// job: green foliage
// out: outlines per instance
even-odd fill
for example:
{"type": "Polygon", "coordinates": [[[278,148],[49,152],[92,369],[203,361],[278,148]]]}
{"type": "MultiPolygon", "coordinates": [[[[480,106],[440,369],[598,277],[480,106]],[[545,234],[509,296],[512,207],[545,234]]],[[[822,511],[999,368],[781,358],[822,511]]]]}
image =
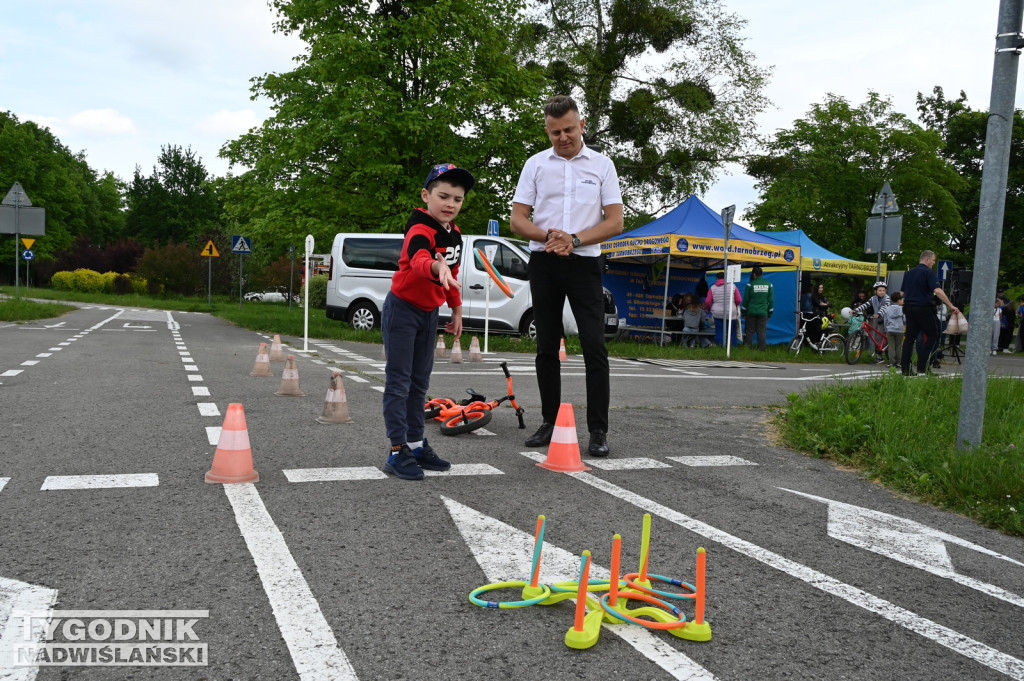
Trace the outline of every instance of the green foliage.
{"type": "Polygon", "coordinates": [[[138,274],[145,278],[147,285],[147,292],[152,295],[159,295],[163,293],[172,293],[182,295],[194,295],[204,286],[205,280],[203,273],[205,268],[197,251],[184,244],[173,244],[155,248],[147,248],[137,265],[138,274]]]}
{"type": "Polygon", "coordinates": [[[77,309],[73,306],[63,304],[47,303],[40,303],[20,298],[0,299],[0,322],[18,322],[57,317],[77,309]]]}
{"type": "Polygon", "coordinates": [[[166,243],[187,243],[195,247],[200,246],[200,235],[220,230],[222,209],[213,184],[202,162],[192,150],[171,145],[161,147],[161,152],[150,176],[144,178],[138,166],[128,188],[126,198],[129,210],[127,217],[127,230],[145,246],[156,246],[166,243]]]}
{"type": "Polygon", "coordinates": [[[124,184],[110,173],[100,175],[87,165],[84,153],[75,154],[58,140],[49,130],[29,121],[22,123],[12,112],[0,111],[0,192],[6,193],[15,181],[20,182],[35,207],[46,208],[46,235],[33,246],[38,260],[47,261],[56,251],[69,247],[76,236],[87,235],[102,242],[122,238],[124,227],[121,193],[124,184]]]}
{"type": "Polygon", "coordinates": [[[879,479],[885,485],[976,518],[989,525],[1016,534],[1024,534],[1024,423],[1017,416],[1024,393],[1024,384],[1013,378],[990,378],[986,393],[985,434],[977,450],[969,454],[956,453],[955,445],[962,379],[933,378],[909,380],[894,374],[879,379],[815,387],[805,395],[789,394],[787,408],[777,420],[786,445],[862,469],[868,477],[879,479]]]}
{"type": "MultiPolygon", "coordinates": [[[[952,226],[947,236],[955,265],[973,268],[980,205],[982,170],[988,121],[988,112],[967,107],[967,96],[962,90],[956,100],[947,100],[941,87],[935,86],[931,96],[917,95],[919,118],[928,128],[942,137],[944,145],[940,153],[955,169],[964,182],[952,192],[963,220],[952,226]]],[[[1014,115],[1002,236],[1001,253],[1012,256],[1000,259],[1000,272],[1007,283],[1024,281],[1024,261],[1016,255],[1024,238],[1024,111],[1016,110],[1014,115]]]]}
{"type": "Polygon", "coordinates": [[[352,0],[330,3],[312,0],[272,0],[279,17],[276,30],[300,36],[309,45],[292,72],[254,77],[253,95],[270,98],[276,113],[259,128],[223,146],[222,155],[253,170],[221,182],[230,223],[275,257],[310,233],[320,243],[329,243],[337,231],[401,231],[411,209],[421,204],[420,189],[431,165],[448,160],[472,171],[477,180],[458,221],[465,232],[483,232],[488,218],[507,213],[516,176],[527,155],[523,140],[542,131],[540,116],[542,74],[537,69],[520,64],[526,34],[519,0],[391,0],[375,4],[352,0]]]}
{"type": "Polygon", "coordinates": [[[554,0],[537,5],[541,20],[536,35],[552,92],[572,95],[580,102],[585,123],[585,143],[599,146],[615,160],[629,212],[657,214],[661,208],[674,206],[691,194],[705,192],[725,163],[738,160],[755,138],[755,116],[769,104],[763,93],[769,72],[754,65],[754,56],[744,49],[740,33],[746,22],[722,8],[718,0],[554,0]]]}
{"type": "Polygon", "coordinates": [[[308,295],[310,308],[322,309],[326,309],[326,298],[329,278],[325,275],[316,275],[309,279],[309,291],[308,295]]]}
{"type": "Polygon", "coordinates": [[[57,290],[87,293],[102,293],[123,295],[136,292],[140,289],[145,290],[146,284],[143,278],[132,275],[126,275],[110,271],[101,274],[93,270],[82,268],[71,271],[59,271],[53,274],[50,285],[57,290]]]}
{"type": "Polygon", "coordinates": [[[840,97],[828,94],[824,103],[813,105],[806,118],[795,121],[791,128],[779,131],[767,145],[767,154],[749,159],[745,170],[757,180],[760,199],[747,213],[756,229],[803,229],[813,240],[846,257],[862,259],[866,219],[883,184],[889,180],[903,217],[902,254],[887,257],[890,267],[904,268],[916,265],[920,251],[930,249],[944,257],[948,254],[949,234],[961,229],[961,215],[953,193],[961,188],[964,182],[941,155],[942,141],[937,133],[924,129],[893,109],[891,102],[870,91],[866,102],[856,108],[840,97]]]}

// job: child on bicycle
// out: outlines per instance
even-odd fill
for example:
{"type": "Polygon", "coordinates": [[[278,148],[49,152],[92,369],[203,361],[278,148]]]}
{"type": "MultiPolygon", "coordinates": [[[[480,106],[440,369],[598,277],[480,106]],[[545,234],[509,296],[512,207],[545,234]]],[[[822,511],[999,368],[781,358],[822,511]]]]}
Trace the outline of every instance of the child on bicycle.
{"type": "Polygon", "coordinates": [[[889,367],[898,368],[901,357],[904,331],[906,321],[903,309],[904,302],[902,292],[897,291],[891,295],[891,304],[884,309],[883,315],[887,341],[889,367]]]}
{"type": "Polygon", "coordinates": [[[462,247],[461,233],[453,221],[461,209],[465,196],[475,182],[470,172],[447,163],[432,166],[420,195],[427,207],[414,209],[407,223],[398,269],[393,276],[391,289],[383,305],[381,327],[386,357],[383,415],[391,448],[383,470],[401,479],[421,480],[424,476],[423,470],[444,471],[450,469],[451,464],[437,455],[425,440],[425,400],[433,365],[439,306],[446,302],[452,310],[451,321],[445,324],[445,331],[459,337],[462,330],[462,302],[457,279],[462,247]]]}
{"type": "MultiPolygon", "coordinates": [[[[867,317],[867,311],[871,310],[871,322],[874,328],[884,335],[886,333],[884,319],[882,315],[884,310],[891,305],[891,300],[887,293],[887,285],[885,281],[880,280],[875,282],[874,288],[875,296],[871,297],[868,301],[857,306],[853,310],[853,314],[865,314],[867,317]]],[[[883,363],[887,360],[884,356],[880,355],[875,358],[875,363],[883,363]]]]}

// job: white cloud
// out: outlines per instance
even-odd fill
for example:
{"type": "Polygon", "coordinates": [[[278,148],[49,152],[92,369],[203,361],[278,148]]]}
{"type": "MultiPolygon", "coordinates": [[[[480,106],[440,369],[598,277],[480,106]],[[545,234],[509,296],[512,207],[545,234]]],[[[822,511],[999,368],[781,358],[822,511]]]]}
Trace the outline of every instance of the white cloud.
{"type": "Polygon", "coordinates": [[[65,121],[59,124],[61,128],[75,134],[79,134],[89,137],[104,137],[136,134],[137,130],[132,119],[111,108],[90,109],[77,112],[65,121]]]}
{"type": "Polygon", "coordinates": [[[222,136],[226,138],[232,138],[245,133],[250,129],[259,125],[262,121],[253,110],[249,109],[235,111],[223,110],[202,119],[194,125],[194,129],[205,134],[222,136]]]}

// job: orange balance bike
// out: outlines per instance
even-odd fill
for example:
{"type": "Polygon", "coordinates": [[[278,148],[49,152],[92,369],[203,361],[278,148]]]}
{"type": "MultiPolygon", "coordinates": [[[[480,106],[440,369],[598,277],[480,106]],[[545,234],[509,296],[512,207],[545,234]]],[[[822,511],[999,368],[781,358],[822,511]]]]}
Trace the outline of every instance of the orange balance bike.
{"type": "Polygon", "coordinates": [[[442,435],[452,436],[470,432],[482,427],[491,421],[494,409],[507,400],[514,409],[521,429],[525,429],[524,414],[525,410],[516,402],[513,387],[513,381],[506,362],[502,362],[500,365],[507,379],[507,395],[488,401],[486,397],[472,389],[467,389],[468,397],[458,402],[445,398],[433,398],[425,403],[425,415],[440,422],[440,431],[442,435]]]}

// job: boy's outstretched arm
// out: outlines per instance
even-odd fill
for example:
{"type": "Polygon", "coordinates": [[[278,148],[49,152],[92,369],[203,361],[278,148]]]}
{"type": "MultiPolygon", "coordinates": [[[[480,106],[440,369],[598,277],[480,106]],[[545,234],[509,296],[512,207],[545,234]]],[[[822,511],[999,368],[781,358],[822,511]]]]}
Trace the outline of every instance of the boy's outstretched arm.
{"type": "Polygon", "coordinates": [[[452,309],[452,315],[451,320],[445,324],[445,331],[452,334],[457,338],[461,337],[462,329],[462,306],[460,305],[452,309]]]}
{"type": "Polygon", "coordinates": [[[435,254],[434,261],[431,268],[431,272],[436,276],[445,290],[449,290],[450,286],[454,286],[457,290],[461,290],[461,284],[458,282],[445,261],[443,255],[439,254],[435,254]]]}

